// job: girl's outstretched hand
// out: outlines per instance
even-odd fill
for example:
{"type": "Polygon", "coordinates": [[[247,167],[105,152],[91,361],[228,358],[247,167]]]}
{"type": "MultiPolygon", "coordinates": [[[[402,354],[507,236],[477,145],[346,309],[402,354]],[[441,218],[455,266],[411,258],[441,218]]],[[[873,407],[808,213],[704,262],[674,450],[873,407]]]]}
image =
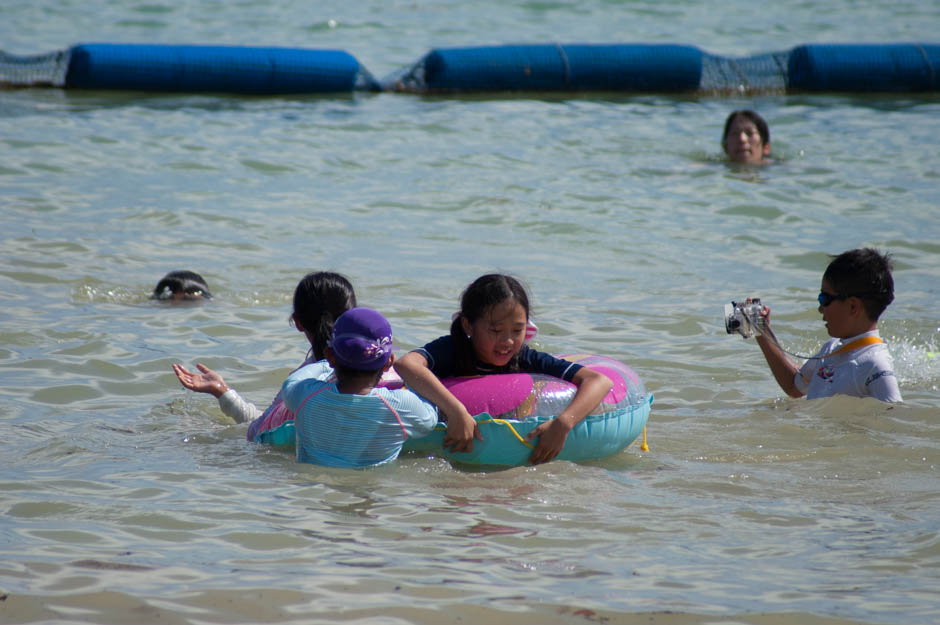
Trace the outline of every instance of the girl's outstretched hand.
{"type": "Polygon", "coordinates": [[[563,448],[568,434],[572,428],[564,419],[558,417],[541,424],[532,430],[525,438],[530,441],[538,437],[538,442],[529,459],[530,463],[534,465],[548,462],[556,458],[563,448]]]}
{"type": "Polygon", "coordinates": [[[465,411],[464,415],[448,419],[447,431],[443,440],[443,446],[453,452],[472,452],[474,439],[479,440],[483,440],[479,427],[475,420],[465,411]]]}
{"type": "Polygon", "coordinates": [[[229,388],[220,375],[198,362],[197,367],[201,373],[190,372],[181,365],[177,364],[172,365],[173,370],[182,385],[192,391],[211,394],[217,398],[226,392],[229,388]]]}

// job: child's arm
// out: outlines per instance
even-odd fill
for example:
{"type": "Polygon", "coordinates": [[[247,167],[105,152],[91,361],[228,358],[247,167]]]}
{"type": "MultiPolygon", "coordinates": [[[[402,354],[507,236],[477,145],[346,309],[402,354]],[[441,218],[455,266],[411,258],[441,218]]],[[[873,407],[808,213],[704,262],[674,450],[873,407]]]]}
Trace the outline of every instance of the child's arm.
{"type": "Polygon", "coordinates": [[[444,447],[450,447],[451,451],[466,452],[472,451],[474,439],[483,440],[476,422],[461,402],[447,389],[430,369],[426,358],[418,352],[412,352],[395,361],[394,368],[407,387],[422,397],[435,404],[447,418],[447,430],[444,440],[444,447]]]}
{"type": "Polygon", "coordinates": [[[879,366],[872,369],[865,380],[864,385],[867,394],[881,401],[892,403],[898,403],[903,401],[899,388],[899,386],[893,370],[879,366]]]}
{"type": "Polygon", "coordinates": [[[179,364],[172,364],[173,370],[182,385],[187,388],[195,392],[212,394],[214,397],[218,398],[230,389],[229,388],[222,377],[217,373],[198,362],[197,367],[201,373],[191,372],[179,364]]]}
{"type": "Polygon", "coordinates": [[[439,409],[436,405],[408,389],[397,389],[390,392],[395,401],[395,407],[401,421],[407,432],[407,437],[418,438],[430,434],[438,424],[439,409]]]}
{"type": "Polygon", "coordinates": [[[528,441],[538,437],[538,442],[529,460],[534,465],[551,461],[560,453],[565,443],[568,433],[596,407],[612,388],[613,384],[609,378],[599,372],[583,367],[574,375],[572,382],[579,387],[576,395],[565,409],[553,419],[538,426],[527,435],[528,441]]]}
{"type": "Polygon", "coordinates": [[[186,388],[196,392],[211,394],[218,399],[221,411],[238,423],[254,420],[263,413],[253,404],[245,400],[233,389],[227,385],[221,375],[197,362],[197,367],[201,373],[191,372],[181,365],[173,364],[173,370],[182,385],[186,388]]]}
{"type": "Polygon", "coordinates": [[[764,334],[757,335],[756,339],[775,378],[781,388],[788,396],[796,398],[802,397],[804,393],[797,387],[794,380],[799,368],[787,358],[780,348],[770,327],[770,310],[769,306],[764,306],[761,312],[765,325],[764,334]]]}

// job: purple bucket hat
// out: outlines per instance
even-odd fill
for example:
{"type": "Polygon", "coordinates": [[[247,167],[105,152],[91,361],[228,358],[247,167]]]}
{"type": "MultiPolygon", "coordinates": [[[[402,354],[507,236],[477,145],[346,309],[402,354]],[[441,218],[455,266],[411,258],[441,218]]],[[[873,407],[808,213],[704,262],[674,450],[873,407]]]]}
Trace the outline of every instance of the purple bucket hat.
{"type": "Polygon", "coordinates": [[[358,306],[343,313],[334,324],[332,340],[329,345],[332,349],[336,362],[352,369],[364,371],[374,371],[380,369],[386,365],[392,353],[392,334],[390,325],[383,315],[372,309],[358,306]]]}

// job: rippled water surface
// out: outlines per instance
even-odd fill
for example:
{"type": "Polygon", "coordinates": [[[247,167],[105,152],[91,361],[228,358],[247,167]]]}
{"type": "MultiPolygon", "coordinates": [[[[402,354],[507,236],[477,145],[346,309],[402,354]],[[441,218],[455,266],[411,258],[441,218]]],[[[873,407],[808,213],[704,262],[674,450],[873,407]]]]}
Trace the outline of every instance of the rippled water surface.
{"type": "MultiPolygon", "coordinates": [[[[424,97],[389,94],[270,98],[24,89],[0,91],[0,426],[5,444],[0,476],[0,623],[573,623],[921,624],[940,621],[940,356],[940,100],[937,96],[767,95],[752,98],[605,94],[424,97]],[[542,350],[604,353],[632,365],[655,396],[646,453],[636,446],[600,461],[481,472],[414,455],[374,470],[350,472],[296,464],[288,453],[244,442],[245,427],[228,422],[211,397],[182,391],[169,365],[205,362],[256,404],[265,405],[305,352],[303,337],[287,324],[293,286],[314,268],[342,271],[354,281],[361,301],[388,314],[402,350],[444,333],[462,287],[485,270],[513,272],[530,286],[542,350]],[[896,407],[845,396],[811,402],[784,398],[753,341],[724,334],[722,304],[754,294],[773,305],[776,331],[790,352],[811,354],[827,336],[814,303],[828,255],[867,244],[893,253],[897,296],[879,325],[893,352],[905,403],[896,407]],[[775,163],[757,171],[725,164],[718,142],[726,113],[742,106],[759,110],[770,122],[775,163]],[[202,272],[217,297],[203,306],[162,307],[146,297],[161,275],[179,267],[202,272]]],[[[380,77],[409,65],[433,46],[549,41],[687,43],[719,55],[757,54],[815,42],[937,42],[940,8],[926,2],[830,3],[583,2],[162,2],[41,0],[2,8],[0,48],[18,54],[48,52],[86,41],[275,45],[345,49],[380,77]]]]}

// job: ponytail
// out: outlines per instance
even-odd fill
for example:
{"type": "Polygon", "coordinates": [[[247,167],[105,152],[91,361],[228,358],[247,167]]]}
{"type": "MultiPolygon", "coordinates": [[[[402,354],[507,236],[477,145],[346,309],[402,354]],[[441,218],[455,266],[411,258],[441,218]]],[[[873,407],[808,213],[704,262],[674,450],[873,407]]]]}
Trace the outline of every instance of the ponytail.
{"type": "Polygon", "coordinates": [[[298,284],[295,290],[293,303],[294,307],[293,316],[308,334],[315,359],[320,360],[324,358],[325,349],[332,336],[334,322],[341,314],[357,305],[355,293],[351,283],[342,275],[331,272],[313,272],[306,275],[298,284]]]}

